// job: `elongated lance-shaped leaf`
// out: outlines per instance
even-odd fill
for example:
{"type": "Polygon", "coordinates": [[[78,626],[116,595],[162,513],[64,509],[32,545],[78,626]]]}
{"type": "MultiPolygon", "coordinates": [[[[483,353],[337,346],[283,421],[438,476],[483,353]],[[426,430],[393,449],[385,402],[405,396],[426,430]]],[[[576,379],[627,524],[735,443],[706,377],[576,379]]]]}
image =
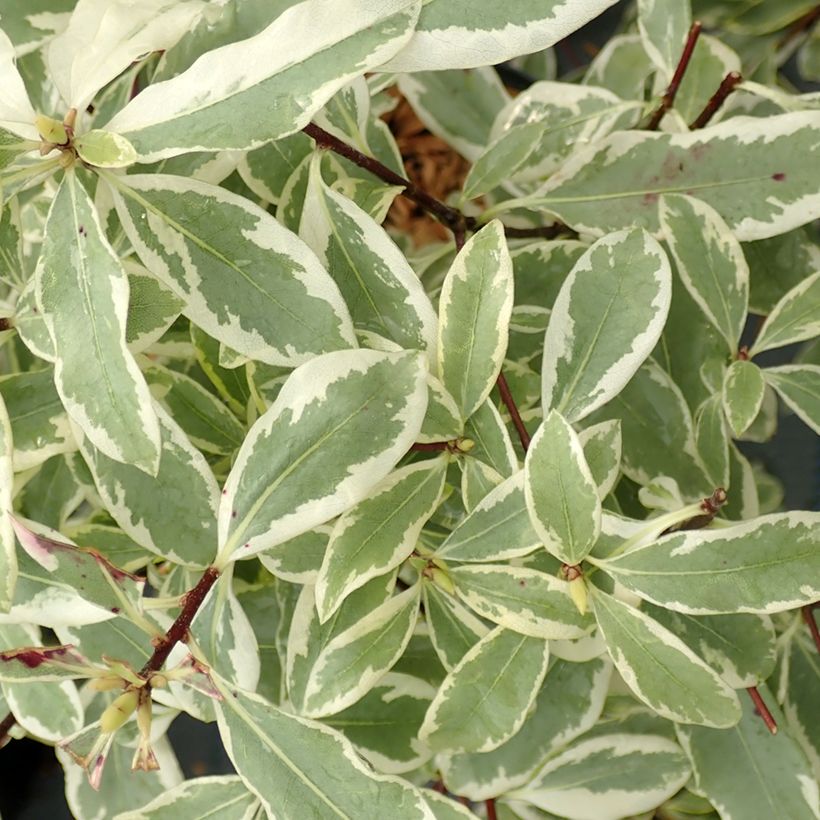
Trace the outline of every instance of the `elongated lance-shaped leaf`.
{"type": "Polygon", "coordinates": [[[420,281],[399,249],[377,222],[349,199],[333,191],[323,180],[321,173],[322,152],[317,152],[312,160],[308,187],[300,224],[300,236],[316,253],[340,289],[357,329],[372,331],[395,341],[403,348],[428,350],[431,364],[435,362],[437,323],[435,313],[420,281]]]}
{"type": "Polygon", "coordinates": [[[500,371],[506,350],[509,323],[513,302],[513,279],[512,264],[501,223],[494,220],[471,237],[456,257],[444,281],[439,303],[438,373],[442,382],[454,397],[466,421],[490,393],[500,371]]]}
{"type": "Polygon", "coordinates": [[[562,286],[555,303],[545,337],[542,373],[542,398],[544,410],[557,409],[572,423],[579,420],[617,395],[652,351],[662,332],[671,301],[671,274],[668,260],[660,245],[641,228],[610,234],[592,245],[577,262],[562,286]]]}
{"type": "Polygon", "coordinates": [[[425,414],[427,394],[424,357],[417,352],[383,353],[366,349],[325,354],[298,368],[291,374],[271,408],[256,421],[240,450],[223,491],[219,514],[219,538],[222,557],[246,558],[285,541],[335,517],[365,498],[373,487],[388,474],[415,439],[425,414]]]}
{"type": "Polygon", "coordinates": [[[477,566],[451,568],[448,572],[459,597],[478,614],[492,622],[522,634],[545,639],[573,639],[582,637],[594,627],[592,616],[582,616],[570,596],[568,582],[533,569],[497,564],[482,564],[477,566]]]}
{"type": "Polygon", "coordinates": [[[538,548],[542,540],[531,524],[524,493],[524,471],[518,471],[484,496],[466,517],[462,519],[435,553],[437,557],[460,562],[478,562],[503,560],[528,554],[538,548]]]}
{"type": "Polygon", "coordinates": [[[86,600],[117,614],[127,605],[137,610],[146,580],[113,566],[104,556],[92,549],[81,549],[68,543],[56,541],[29,528],[23,521],[13,518],[12,523],[19,542],[28,555],[44,569],[77,591],[86,600]]]}
{"type": "MultiPolygon", "coordinates": [[[[696,726],[677,726],[678,739],[692,762],[695,788],[716,806],[724,820],[743,820],[754,817],[788,817],[797,820],[811,820],[820,814],[816,784],[812,770],[793,737],[785,730],[772,736],[749,698],[743,698],[743,718],[734,728],[722,731],[696,726]]],[[[773,697],[766,686],[760,686],[760,693],[779,726],[783,725],[782,716],[773,697]]]]}
{"type": "Polygon", "coordinates": [[[763,351],[814,338],[820,334],[820,277],[820,271],[807,278],[787,292],[774,307],[764,323],[748,355],[753,356],[763,351]]]}
{"type": "Polygon", "coordinates": [[[0,612],[8,612],[12,604],[17,577],[17,560],[14,533],[11,516],[14,473],[12,458],[14,450],[11,425],[2,393],[0,393],[0,579],[0,612]]]}
{"type": "Polygon", "coordinates": [[[784,402],[810,427],[820,436],[820,365],[802,364],[800,365],[785,365],[777,367],[767,368],[763,371],[764,378],[775,390],[784,402]]]}
{"type": "Polygon", "coordinates": [[[164,793],[140,808],[117,815],[118,820],[189,820],[206,817],[210,814],[223,820],[252,820],[259,806],[259,800],[248,788],[239,776],[233,775],[204,776],[187,780],[164,793]]]}
{"type": "Polygon", "coordinates": [[[714,394],[699,408],[695,424],[695,436],[697,451],[709,478],[715,487],[729,487],[729,452],[728,447],[729,435],[722,400],[722,395],[714,394]]]}
{"type": "Polygon", "coordinates": [[[814,220],[820,213],[820,178],[818,169],[817,112],[803,111],[762,118],[733,117],[719,124],[689,133],[666,134],[643,131],[619,131],[576,155],[533,196],[525,199],[529,207],[546,209],[577,230],[597,235],[637,224],[654,233],[659,229],[657,197],[663,194],[685,192],[707,202],[720,214],[741,242],[779,235],[814,220]]]}
{"type": "Polygon", "coordinates": [[[591,585],[590,590],[595,616],[616,667],[636,697],[665,718],[683,723],[693,723],[721,728],[733,726],[740,718],[741,712],[737,696],[719,676],[682,641],[644,613],[591,585]]]}
{"type": "Polygon", "coordinates": [[[430,640],[441,663],[448,672],[452,670],[475,644],[488,633],[488,629],[482,621],[454,597],[433,583],[425,582],[423,586],[423,601],[425,617],[429,628],[430,640]]]}
{"type": "Polygon", "coordinates": [[[577,435],[561,414],[553,410],[547,417],[533,438],[525,462],[524,492],[531,523],[548,551],[567,564],[574,565],[580,563],[594,545],[600,531],[601,507],[597,486],[585,461],[582,446],[577,435]]]}
{"type": "Polygon", "coordinates": [[[109,177],[122,225],[142,261],[185,301],[184,314],[205,331],[239,353],[273,365],[294,366],[324,352],[356,346],[349,315],[338,288],[307,246],[266,212],[244,198],[219,187],[188,178],[158,174],[109,177]]]}
{"type": "Polygon", "coordinates": [[[302,820],[306,815],[325,818],[390,817],[399,820],[433,820],[433,815],[416,789],[397,778],[376,774],[362,762],[350,742],[337,732],[317,722],[283,712],[257,695],[220,684],[225,698],[216,706],[219,731],[228,754],[239,775],[251,791],[258,796],[269,815],[284,820],[302,820]]]}
{"type": "Polygon", "coordinates": [[[571,820],[614,820],[650,811],[676,793],[691,776],[691,766],[679,746],[667,738],[646,734],[606,734],[602,736],[580,740],[549,760],[529,785],[514,792],[512,796],[571,820]]]}
{"type": "Polygon", "coordinates": [[[157,404],[155,411],[160,422],[162,446],[159,468],[155,477],[151,477],[134,467],[112,460],[95,448],[78,432],[76,437],[83,457],[106,508],[122,529],[144,548],[173,562],[193,567],[206,567],[215,555],[217,543],[216,515],[220,492],[213,474],[204,456],[194,447],[174,420],[157,404]]]}
{"type": "Polygon", "coordinates": [[[412,40],[382,70],[402,72],[464,68],[496,64],[512,58],[547,48],[574,31],[612,5],[616,0],[577,0],[570,5],[559,0],[526,0],[507,7],[498,6],[490,0],[480,0],[467,5],[444,0],[432,0],[425,3],[412,40]]]}
{"type": "Polygon", "coordinates": [[[622,449],[621,426],[619,420],[615,419],[590,426],[579,432],[579,440],[582,446],[585,460],[598,489],[598,496],[602,500],[611,492],[617,483],[620,473],[620,469],[622,449]]]}
{"type": "Polygon", "coordinates": [[[373,489],[368,497],[339,518],[334,527],[316,583],[316,602],[321,620],[325,622],[348,594],[376,576],[385,574],[399,565],[415,548],[422,528],[437,507],[442,493],[449,459],[444,456],[399,468],[373,489]]]}
{"type": "Polygon", "coordinates": [[[731,363],[725,374],[722,387],[722,404],[728,423],[735,436],[742,435],[758,415],[764,398],[765,383],[762,371],[755,363],[745,360],[738,360],[731,363]]]}
{"type": "Polygon", "coordinates": [[[739,242],[720,215],[706,202],[689,196],[668,194],[661,198],[659,209],[661,227],[677,266],[677,271],[692,298],[727,342],[727,353],[734,356],[746,318],[749,294],[749,269],[739,242]]]}
{"type": "Polygon", "coordinates": [[[431,705],[419,734],[420,739],[436,751],[459,752],[486,752],[496,748],[513,736],[521,727],[546,675],[549,657],[548,642],[497,627],[470,649],[446,678],[431,705]]]}
{"type": "Polygon", "coordinates": [[[48,215],[36,276],[38,301],[46,318],[56,357],[54,374],[56,386],[67,412],[97,448],[113,459],[139,468],[150,474],[156,474],[160,456],[160,436],[147,385],[125,343],[128,286],[126,274],[105,236],[92,201],[74,171],[68,171],[60,185],[48,215]]]}
{"type": "Polygon", "coordinates": [[[696,615],[741,612],[775,613],[804,605],[820,599],[820,550],[816,549],[820,528],[820,513],[804,512],[789,512],[769,515],[717,530],[695,531],[668,535],[654,543],[613,558],[598,562],[603,569],[620,583],[646,600],[672,610],[696,615]]]}
{"type": "Polygon", "coordinates": [[[679,60],[691,22],[691,11],[689,2],[679,3],[674,0],[638,0],[638,27],[644,48],[654,64],[662,73],[666,81],[670,80],[679,60]]]}
{"type": "Polygon", "coordinates": [[[358,701],[390,670],[404,651],[416,624],[422,585],[416,584],[370,612],[362,620],[332,639],[320,652],[312,668],[305,689],[303,714],[310,717],[320,717],[336,713],[358,701]]]}
{"type": "Polygon", "coordinates": [[[309,0],[284,10],[270,25],[253,37],[205,53],[187,70],[175,78],[152,85],[120,111],[105,128],[126,135],[145,162],[191,151],[246,150],[299,131],[336,91],[355,78],[389,59],[409,38],[416,23],[420,7],[419,0],[389,0],[372,5],[349,0],[309,0]],[[316,26],[316,20],[334,19],[334,26],[316,26]]]}
{"type": "Polygon", "coordinates": [[[550,754],[593,726],[601,714],[612,669],[611,661],[605,656],[579,663],[553,659],[532,711],[519,731],[509,740],[491,752],[448,756],[442,760],[443,779],[454,792],[474,800],[485,800],[524,785],[550,754]],[[562,708],[555,709],[556,702],[562,704],[562,708]]]}

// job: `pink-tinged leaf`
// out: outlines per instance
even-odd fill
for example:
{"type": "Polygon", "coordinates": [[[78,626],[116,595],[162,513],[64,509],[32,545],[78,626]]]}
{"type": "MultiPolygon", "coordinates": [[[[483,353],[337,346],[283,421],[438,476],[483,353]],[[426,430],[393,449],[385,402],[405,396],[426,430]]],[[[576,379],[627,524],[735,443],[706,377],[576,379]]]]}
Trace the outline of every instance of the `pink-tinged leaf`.
{"type": "Polygon", "coordinates": [[[96,550],[81,548],[35,533],[19,520],[12,517],[12,524],[21,545],[31,558],[63,583],[74,588],[85,600],[118,614],[125,603],[137,607],[146,581],[115,566],[96,550]]]}
{"type": "Polygon", "coordinates": [[[26,647],[0,652],[0,680],[7,682],[34,681],[54,681],[66,679],[92,677],[96,671],[86,658],[74,651],[73,645],[44,647],[26,647]]]}

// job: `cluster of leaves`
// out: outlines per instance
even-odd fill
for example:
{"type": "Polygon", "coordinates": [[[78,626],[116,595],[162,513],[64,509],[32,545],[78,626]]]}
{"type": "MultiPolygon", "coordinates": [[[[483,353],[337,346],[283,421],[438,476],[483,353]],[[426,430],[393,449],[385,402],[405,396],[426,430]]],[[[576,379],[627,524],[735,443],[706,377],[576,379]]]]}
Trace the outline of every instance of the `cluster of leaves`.
{"type": "Polygon", "coordinates": [[[226,0],[43,0],[2,3],[0,130],[2,332],[0,394],[0,710],[0,734],[29,735],[55,746],[77,818],[467,818],[606,820],[627,817],[817,818],[820,726],[813,604],[820,596],[819,514],[782,511],[779,482],[743,456],[736,441],[768,441],[777,431],[778,402],[820,433],[820,259],[807,224],[820,215],[820,99],[778,85],[777,67],[799,45],[801,71],[818,74],[811,3],[696,2],[696,13],[727,36],[697,36],[686,1],[645,0],[577,82],[556,81],[551,47],[614,0],[487,2],[444,0],[226,0]],[[440,203],[405,181],[397,144],[380,116],[396,104],[395,85],[427,127],[472,163],[457,203],[440,203]],[[165,732],[179,712],[216,723],[237,775],[184,780],[165,732]],[[456,239],[419,249],[381,226],[397,195],[409,195],[452,228],[456,239]],[[491,66],[514,58],[539,81],[512,97],[491,66]],[[766,351],[802,343],[794,363],[766,367],[766,351]],[[750,314],[762,318],[749,345],[740,342],[750,314]]]}

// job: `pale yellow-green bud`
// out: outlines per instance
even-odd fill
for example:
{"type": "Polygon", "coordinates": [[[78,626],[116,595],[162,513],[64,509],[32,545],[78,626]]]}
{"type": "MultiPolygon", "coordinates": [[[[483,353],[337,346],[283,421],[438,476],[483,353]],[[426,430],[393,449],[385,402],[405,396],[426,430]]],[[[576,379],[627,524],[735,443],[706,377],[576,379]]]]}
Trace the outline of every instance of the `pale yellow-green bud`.
{"type": "Polygon", "coordinates": [[[475,446],[475,441],[470,438],[463,438],[458,441],[458,450],[462,453],[467,453],[471,451],[475,446]]]}
{"type": "Polygon", "coordinates": [[[569,593],[579,612],[582,615],[586,614],[588,607],[588,591],[584,578],[579,576],[569,582],[569,593]]]}
{"type": "Polygon", "coordinates": [[[115,731],[119,728],[127,721],[137,708],[139,701],[139,692],[136,690],[130,690],[117,697],[105,710],[100,719],[100,724],[101,730],[105,733],[110,733],[115,731]]]}
{"type": "Polygon", "coordinates": [[[434,567],[431,571],[430,575],[434,583],[443,589],[451,595],[455,595],[455,587],[448,573],[438,568],[434,567]]]}
{"type": "Polygon", "coordinates": [[[64,145],[68,143],[69,137],[65,127],[60,121],[44,115],[38,115],[35,119],[35,126],[44,141],[58,145],[64,145]]]}

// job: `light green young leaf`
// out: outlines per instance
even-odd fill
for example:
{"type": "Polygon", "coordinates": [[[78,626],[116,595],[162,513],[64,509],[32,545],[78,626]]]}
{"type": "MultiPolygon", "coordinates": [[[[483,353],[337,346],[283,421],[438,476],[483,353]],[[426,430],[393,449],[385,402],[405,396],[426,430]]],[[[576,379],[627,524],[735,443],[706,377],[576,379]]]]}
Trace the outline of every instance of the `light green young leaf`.
{"type": "Polygon", "coordinates": [[[729,436],[721,395],[715,393],[699,408],[695,422],[695,437],[697,451],[712,484],[716,487],[728,488],[729,484],[729,453],[728,448],[729,436]]]}
{"type": "Polygon", "coordinates": [[[369,215],[350,200],[332,190],[322,179],[321,167],[323,152],[317,152],[312,159],[308,188],[301,217],[300,236],[317,255],[339,288],[357,329],[375,332],[398,343],[402,348],[428,350],[431,364],[435,362],[436,322],[435,313],[420,281],[399,249],[386,233],[369,215]]]}
{"type": "Polygon", "coordinates": [[[324,622],[334,612],[345,597],[374,577],[385,574],[405,560],[416,546],[422,528],[437,507],[444,487],[448,459],[444,456],[402,467],[390,474],[370,492],[367,498],[345,513],[336,521],[316,583],[316,601],[320,619],[324,622]]]}
{"type": "Polygon", "coordinates": [[[222,560],[250,557],[327,521],[364,499],[375,485],[386,476],[414,441],[423,420],[427,395],[424,360],[420,353],[383,353],[366,349],[325,354],[301,366],[291,374],[271,408],[256,422],[243,443],[223,491],[219,514],[219,537],[222,560]]]}
{"type": "Polygon", "coordinates": [[[558,0],[528,0],[504,7],[487,0],[465,4],[448,0],[429,0],[423,7],[415,32],[409,43],[381,69],[387,71],[405,72],[465,68],[496,64],[512,58],[547,48],[565,37],[612,5],[616,0],[576,0],[570,6],[558,0]]]}
{"type": "Polygon", "coordinates": [[[804,280],[787,292],[774,307],[764,323],[749,353],[751,357],[764,351],[820,336],[820,280],[820,271],[804,280]]]}
{"type": "Polygon", "coordinates": [[[683,723],[694,723],[722,728],[734,726],[740,718],[741,712],[737,696],[708,665],[677,637],[641,611],[618,600],[594,586],[589,586],[596,619],[617,669],[636,697],[665,718],[683,723]]]}
{"type": "Polygon", "coordinates": [[[550,759],[529,785],[512,793],[512,797],[524,800],[544,810],[572,820],[614,820],[651,811],[677,792],[691,776],[691,768],[679,745],[665,738],[653,735],[608,734],[578,741],[561,753],[550,759]]]}
{"type": "Polygon", "coordinates": [[[430,632],[430,639],[441,662],[447,671],[451,671],[474,645],[487,634],[488,630],[484,623],[454,597],[450,595],[434,584],[424,582],[423,587],[423,603],[425,616],[430,632]]]}
{"type": "Polygon", "coordinates": [[[509,323],[513,302],[513,276],[512,265],[501,223],[494,220],[471,237],[456,257],[444,281],[439,304],[438,375],[444,385],[454,397],[466,421],[489,395],[500,371],[506,349],[509,323]]]}
{"type": "Polygon", "coordinates": [[[744,614],[701,616],[687,615],[645,603],[642,609],[651,617],[681,639],[700,657],[706,661],[734,689],[748,688],[764,682],[774,670],[776,656],[774,627],[770,618],[764,615],[744,614]]]}
{"type": "Polygon", "coordinates": [[[457,595],[472,609],[484,618],[508,629],[533,637],[545,639],[574,639],[582,637],[592,629],[594,622],[590,616],[582,617],[570,596],[568,582],[536,570],[499,564],[483,564],[467,567],[453,567],[447,572],[454,585],[457,595]]]}
{"type": "Polygon", "coordinates": [[[716,530],[698,530],[671,534],[641,548],[596,563],[620,583],[644,599],[663,607],[688,614],[775,613],[808,604],[820,598],[820,552],[816,548],[820,522],[820,513],[789,512],[769,515],[716,530]]]}
{"type": "Polygon", "coordinates": [[[12,605],[17,578],[16,547],[11,515],[14,478],[13,458],[14,446],[10,421],[2,393],[0,393],[0,577],[3,581],[0,585],[0,612],[8,612],[12,605]]]}
{"type": "Polygon", "coordinates": [[[324,719],[323,723],[339,730],[355,745],[357,749],[378,771],[389,774],[409,772],[420,767],[433,753],[418,741],[417,733],[436,691],[434,687],[417,677],[390,671],[359,701],[346,709],[324,719]]]}
{"type": "Polygon", "coordinates": [[[545,336],[542,375],[542,398],[544,410],[557,409],[569,422],[576,422],[617,395],[651,352],[660,337],[669,309],[671,298],[671,274],[668,260],[660,245],[641,228],[610,234],[592,245],[576,263],[558,294],[545,336]]]}
{"type": "Polygon", "coordinates": [[[622,448],[621,429],[620,421],[616,419],[595,424],[582,430],[578,433],[579,441],[583,449],[584,457],[593,478],[597,486],[598,496],[602,500],[614,489],[620,475],[620,468],[622,448]]]}
{"type": "Polygon", "coordinates": [[[137,154],[130,142],[123,136],[106,131],[96,129],[85,133],[76,138],[74,145],[81,160],[92,166],[106,168],[121,168],[133,164],[137,158],[137,154]]]}
{"type": "Polygon", "coordinates": [[[772,386],[787,406],[791,409],[820,436],[820,365],[802,364],[766,368],[763,372],[766,382],[772,386]]]}
{"type": "Polygon", "coordinates": [[[484,800],[506,793],[530,781],[534,772],[549,755],[593,726],[602,710],[612,668],[609,658],[603,657],[581,663],[553,660],[532,711],[519,731],[509,740],[489,753],[455,755],[442,759],[442,773],[444,780],[453,792],[477,801],[484,800]]]}
{"type": "MultiPolygon", "coordinates": [[[[817,787],[811,770],[799,747],[787,731],[772,736],[748,697],[743,698],[743,719],[728,731],[690,726],[677,726],[678,737],[692,763],[694,775],[694,788],[709,799],[719,811],[722,820],[745,820],[752,817],[787,817],[796,820],[812,820],[820,814],[817,787]]],[[[782,717],[773,697],[763,685],[759,691],[780,726],[782,717]]]]}
{"type": "Polygon", "coordinates": [[[691,22],[691,9],[688,0],[681,2],[677,0],[638,0],[638,27],[643,45],[651,60],[661,72],[665,81],[670,80],[679,60],[691,22]]]}
{"type": "Polygon", "coordinates": [[[176,422],[159,406],[154,407],[160,422],[162,446],[159,467],[156,476],[151,477],[131,465],[122,464],[107,457],[78,434],[77,438],[83,457],[91,472],[94,482],[107,510],[123,530],[144,548],[171,561],[191,567],[206,567],[217,552],[216,515],[219,491],[211,469],[204,457],[190,442],[176,422]]]}
{"type": "Polygon", "coordinates": [[[306,684],[302,714],[311,717],[321,717],[337,713],[359,700],[390,670],[404,651],[416,624],[422,585],[417,584],[389,599],[347,630],[336,635],[321,651],[317,657],[306,684]]]}
{"type": "Polygon", "coordinates": [[[549,657],[548,645],[546,641],[496,627],[469,650],[448,675],[432,702],[418,737],[435,751],[460,752],[485,752],[493,750],[511,738],[522,726],[546,675],[549,657]]]}
{"type": "Polygon", "coordinates": [[[576,433],[558,411],[552,410],[533,438],[525,460],[524,492],[531,523],[548,551],[568,565],[578,565],[593,547],[600,531],[601,507],[597,485],[585,460],[582,446],[576,433]]]}
{"type": "Polygon", "coordinates": [[[815,159],[818,112],[807,111],[762,118],[736,117],[690,133],[676,134],[630,131],[614,133],[596,145],[575,155],[532,197],[526,199],[527,206],[547,210],[577,230],[597,235],[638,224],[653,233],[659,230],[657,196],[684,191],[711,204],[741,241],[760,239],[787,232],[820,216],[820,172],[814,172],[820,165],[815,159]]]}
{"type": "Polygon", "coordinates": [[[251,791],[258,796],[269,815],[284,820],[303,820],[304,816],[325,817],[389,817],[398,820],[433,820],[433,816],[417,790],[397,778],[374,773],[360,759],[350,742],[337,732],[317,722],[283,712],[257,695],[222,685],[225,698],[217,704],[218,727],[226,750],[240,776],[251,791]]]}
{"type": "Polygon", "coordinates": [[[347,0],[309,0],[286,9],[272,23],[253,37],[206,52],[190,68],[172,79],[149,86],[112,119],[106,129],[127,135],[143,161],[152,161],[190,151],[247,150],[298,131],[345,84],[389,59],[407,42],[417,22],[420,4],[417,0],[389,0],[373,5],[347,0]],[[316,26],[316,20],[334,20],[333,26],[316,26]]]}
{"type": "Polygon", "coordinates": [[[94,445],[109,457],[125,464],[132,464],[149,474],[156,474],[160,457],[160,434],[147,386],[125,342],[128,289],[127,276],[105,236],[92,201],[74,171],[65,174],[49,212],[36,276],[38,301],[46,320],[56,356],[54,375],[57,390],[68,413],[94,445]]]}
{"type": "Polygon", "coordinates": [[[349,314],[338,289],[309,248],[262,209],[242,197],[212,185],[192,179],[161,174],[117,176],[108,175],[122,225],[142,261],[186,302],[185,315],[210,335],[247,357],[274,365],[295,366],[323,352],[356,346],[349,314]]]}
{"type": "Polygon", "coordinates": [[[733,362],[726,371],[722,387],[722,404],[728,423],[735,436],[741,436],[755,419],[763,402],[765,386],[763,374],[759,367],[751,361],[738,360],[733,362]]]}
{"type": "Polygon", "coordinates": [[[690,295],[726,341],[729,355],[735,355],[747,315],[749,292],[749,271],[740,244],[719,214],[704,201],[683,195],[667,194],[660,199],[659,214],[661,227],[675,261],[678,272],[690,295]]]}
{"type": "Polygon", "coordinates": [[[80,0],[74,8],[66,29],[50,42],[46,49],[46,62],[51,76],[65,102],[83,113],[96,93],[136,60],[153,51],[164,50],[172,47],[197,19],[203,6],[202,2],[176,2],[172,0],[146,0],[135,7],[120,3],[107,3],[100,0],[80,0]]]}
{"type": "Polygon", "coordinates": [[[538,548],[542,541],[531,524],[524,493],[524,471],[519,471],[488,492],[455,527],[435,553],[436,557],[450,561],[471,562],[499,561],[528,554],[538,548]]]}
{"type": "Polygon", "coordinates": [[[116,816],[115,820],[201,820],[209,815],[225,820],[253,820],[259,806],[259,800],[248,788],[238,775],[221,775],[194,778],[183,782],[163,793],[139,809],[124,812],[116,816]]]}

